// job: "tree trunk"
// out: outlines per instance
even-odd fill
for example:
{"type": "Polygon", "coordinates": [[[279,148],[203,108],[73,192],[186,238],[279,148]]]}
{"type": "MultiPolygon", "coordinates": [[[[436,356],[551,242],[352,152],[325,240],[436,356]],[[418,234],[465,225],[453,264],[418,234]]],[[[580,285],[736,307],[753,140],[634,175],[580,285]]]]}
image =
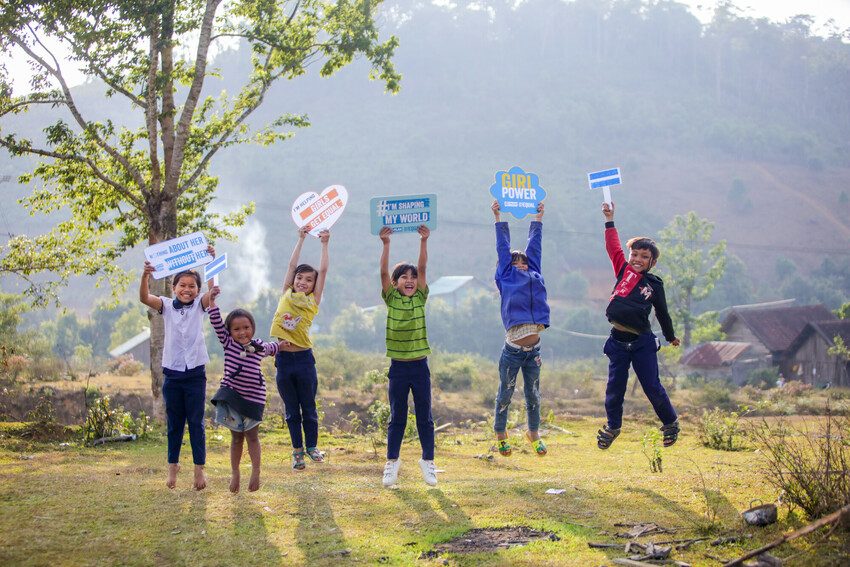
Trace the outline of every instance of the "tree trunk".
{"type": "MultiPolygon", "coordinates": [[[[164,380],[162,365],[162,358],[165,338],[163,317],[160,313],[149,309],[148,314],[151,329],[150,350],[151,388],[153,400],[153,414],[156,419],[164,420],[165,416],[162,394],[162,388],[164,380]]],[[[151,208],[159,212],[158,217],[151,219],[151,228],[149,234],[149,244],[155,244],[173,238],[177,236],[177,215],[174,200],[165,200],[151,208]]],[[[160,280],[150,279],[150,293],[154,295],[172,297],[171,276],[160,280]]]]}
{"type": "Polygon", "coordinates": [[[684,318],[683,327],[684,328],[682,342],[682,348],[688,348],[691,344],[692,324],[692,314],[691,310],[692,306],[692,293],[689,288],[686,292],[686,308],[685,310],[686,314],[684,318]]]}

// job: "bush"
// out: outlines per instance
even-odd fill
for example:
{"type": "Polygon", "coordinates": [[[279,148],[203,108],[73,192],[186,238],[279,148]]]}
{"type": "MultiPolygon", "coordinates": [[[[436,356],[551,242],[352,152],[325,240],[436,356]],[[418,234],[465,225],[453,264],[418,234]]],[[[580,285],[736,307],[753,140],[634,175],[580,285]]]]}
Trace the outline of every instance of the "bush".
{"type": "Polygon", "coordinates": [[[4,359],[4,370],[10,377],[12,381],[16,381],[19,376],[23,373],[26,372],[30,365],[30,361],[26,356],[15,354],[17,355],[12,355],[4,359]]]}
{"type": "MultiPolygon", "coordinates": [[[[441,389],[447,391],[458,391],[470,389],[474,381],[478,374],[477,366],[473,358],[468,355],[462,355],[458,358],[440,363],[435,363],[432,373],[432,377],[434,384],[441,389]]],[[[440,361],[445,360],[445,356],[440,359],[440,361]]]]}
{"type": "Polygon", "coordinates": [[[728,383],[717,381],[706,383],[699,392],[698,399],[700,405],[712,407],[728,407],[732,404],[731,395],[732,391],[728,383]]]}
{"type": "Polygon", "coordinates": [[[360,389],[365,393],[370,393],[374,390],[375,386],[386,386],[388,379],[388,367],[380,370],[376,369],[371,369],[365,372],[359,382],[360,389]]]}
{"type": "Polygon", "coordinates": [[[150,417],[143,412],[139,412],[138,417],[133,418],[131,412],[125,412],[123,406],[111,407],[109,396],[103,396],[95,399],[89,406],[83,429],[84,439],[87,444],[101,438],[122,434],[133,434],[140,438],[146,438],[150,427],[150,417]]]}
{"type": "Polygon", "coordinates": [[[115,372],[120,376],[133,376],[141,372],[144,368],[144,363],[135,360],[132,354],[126,354],[117,358],[117,362],[115,365],[115,372]]]}
{"type": "Polygon", "coordinates": [[[815,520],[850,503],[850,422],[847,417],[835,417],[827,405],[826,416],[815,434],[804,428],[799,428],[782,421],[772,424],[765,421],[760,426],[753,429],[751,435],[760,447],[765,458],[765,479],[783,494],[783,501],[792,508],[797,507],[803,511],[809,520],[815,520]]]}
{"type": "Polygon", "coordinates": [[[710,410],[704,410],[700,422],[700,440],[703,446],[716,450],[735,451],[742,449],[741,439],[743,432],[739,425],[740,418],[751,411],[746,406],[742,406],[739,411],[728,412],[718,408],[710,410]]]}
{"type": "Polygon", "coordinates": [[[762,368],[751,371],[748,375],[746,382],[746,384],[763,390],[767,390],[776,386],[780,376],[776,368],[771,367],[769,368],[762,368]]]}

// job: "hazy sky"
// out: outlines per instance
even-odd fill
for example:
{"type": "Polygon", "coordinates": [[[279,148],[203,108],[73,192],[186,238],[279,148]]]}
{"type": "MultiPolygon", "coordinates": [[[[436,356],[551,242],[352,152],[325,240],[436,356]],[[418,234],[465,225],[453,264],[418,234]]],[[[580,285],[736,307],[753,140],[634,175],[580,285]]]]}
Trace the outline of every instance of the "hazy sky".
{"type": "MultiPolygon", "coordinates": [[[[815,28],[822,26],[831,18],[840,29],[850,28],[850,0],[817,0],[816,2],[800,0],[736,0],[735,4],[744,11],[745,15],[755,17],[766,17],[772,20],[781,21],[798,14],[810,14],[816,18],[815,28]]],[[[27,82],[30,72],[25,56],[20,50],[14,50],[7,54],[0,55],[0,61],[5,63],[13,78],[16,94],[29,90],[27,82]]],[[[681,3],[690,6],[695,15],[702,21],[710,20],[715,0],[677,0],[681,3]]],[[[63,70],[69,83],[75,85],[83,82],[83,75],[69,65],[63,70]]],[[[463,6],[473,3],[466,0],[432,0],[435,4],[463,6]]]]}

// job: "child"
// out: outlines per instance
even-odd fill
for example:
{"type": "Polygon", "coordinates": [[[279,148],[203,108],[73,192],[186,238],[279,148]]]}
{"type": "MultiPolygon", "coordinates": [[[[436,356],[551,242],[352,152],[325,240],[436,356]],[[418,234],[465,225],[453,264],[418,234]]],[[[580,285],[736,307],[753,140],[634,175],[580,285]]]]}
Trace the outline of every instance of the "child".
{"type": "Polygon", "coordinates": [[[220,311],[214,301],[220,292],[216,285],[210,292],[209,309],[210,321],[224,350],[224,377],[217,392],[211,401],[216,407],[215,421],[231,430],[231,469],[230,492],[237,493],[240,487],[240,472],[239,467],[243,451],[243,443],[246,438],[252,467],[248,490],[253,492],[259,489],[261,451],[258,434],[266,399],[266,387],[260,365],[263,357],[276,355],[280,347],[288,343],[265,342],[253,339],[255,331],[255,322],[251,313],[243,309],[233,309],[222,322],[220,311]]]}
{"type": "Polygon", "coordinates": [[[539,377],[541,363],[539,333],[549,326],[549,309],[544,279],[541,274],[543,203],[539,203],[535,219],[530,223],[528,241],[525,252],[510,249],[510,235],[508,222],[500,222],[500,207],[498,201],[494,201],[491,207],[495,217],[496,245],[498,260],[495,280],[501,296],[501,315],[506,332],[505,343],[499,362],[500,383],[495,405],[494,429],[496,433],[499,453],[504,456],[510,456],[512,451],[506,430],[508,411],[514,391],[518,372],[522,369],[528,428],[526,436],[538,456],[545,456],[548,450],[539,435],[540,409],[539,377]]]}
{"type": "Polygon", "coordinates": [[[318,383],[315,360],[311,349],[312,343],[308,333],[320,305],[329,264],[328,247],[330,233],[326,229],[318,233],[322,248],[319,270],[307,264],[298,264],[299,256],[309,228],[303,227],[298,230],[298,239],[291,256],[283,286],[283,293],[273,319],[270,335],[282,341],[282,345],[275,358],[277,388],[284,403],[286,420],[292,443],[292,468],[298,471],[305,470],[305,454],[314,462],[324,462],[323,456],[317,447],[318,441],[318,415],[315,401],[318,383]]]}
{"type": "Polygon", "coordinates": [[[428,295],[426,277],[428,228],[423,225],[418,228],[420,243],[418,266],[402,263],[396,265],[391,276],[388,268],[391,228],[383,227],[379,234],[383,247],[380,262],[382,296],[388,308],[386,331],[387,356],[391,359],[389,372],[388,395],[391,414],[388,427],[387,460],[383,475],[383,486],[388,487],[396,484],[400,465],[399,454],[406,426],[408,409],[408,393],[412,390],[417,427],[422,453],[419,463],[426,484],[434,487],[437,483],[434,461],[434,425],[431,413],[431,385],[427,357],[430,353],[425,322],[425,305],[428,295]]]}
{"type": "Polygon", "coordinates": [[[656,353],[660,348],[660,342],[652,332],[649,320],[650,309],[654,306],[656,317],[661,326],[665,339],[674,346],[679,346],[667,308],[662,278],[648,272],[660,257],[655,241],[645,237],[636,237],[627,242],[630,254],[627,262],[614,223],[614,204],[603,203],[602,209],[605,220],[605,243],[617,280],[606,311],[606,317],[612,325],[611,333],[602,350],[609,357],[609,373],[605,403],[608,423],[598,431],[597,444],[600,449],[607,449],[620,433],[624,397],[627,385],[629,365],[632,366],[645,393],[662,422],[663,444],[667,448],[675,443],[680,430],[676,413],[660,380],[656,353]]]}
{"type": "MultiPolygon", "coordinates": [[[[154,270],[153,265],[146,261],[141,278],[139,293],[140,301],[163,316],[165,336],[162,357],[164,379],[162,391],[167,421],[168,469],[167,486],[174,489],[179,469],[179,459],[184,431],[187,421],[194,464],[194,489],[199,490],[205,489],[207,480],[204,471],[206,453],[205,442],[204,416],[206,385],[205,365],[209,360],[202,329],[202,321],[209,304],[209,291],[196,301],[201,289],[201,277],[195,270],[182,271],[174,276],[172,282],[174,298],[150,295],[149,290],[149,279],[154,270]]],[[[215,250],[210,246],[207,252],[214,257],[215,250]]]]}

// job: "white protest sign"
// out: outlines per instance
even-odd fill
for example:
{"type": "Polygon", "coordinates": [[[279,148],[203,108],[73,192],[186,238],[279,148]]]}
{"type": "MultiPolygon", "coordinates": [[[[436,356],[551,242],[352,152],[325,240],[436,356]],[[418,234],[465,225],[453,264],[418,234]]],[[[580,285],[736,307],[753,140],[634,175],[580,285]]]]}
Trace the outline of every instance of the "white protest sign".
{"type": "Polygon", "coordinates": [[[329,229],[340,218],[348,200],[347,190],[341,185],[332,185],[323,190],[321,194],[310,192],[303,193],[294,202],[291,213],[295,224],[299,227],[307,226],[310,234],[316,237],[322,229],[329,229]]]}
{"type": "Polygon", "coordinates": [[[588,173],[588,181],[590,189],[602,188],[603,192],[604,202],[610,205],[612,202],[610,191],[610,187],[622,183],[619,167],[596,172],[588,173]]]}
{"type": "Polygon", "coordinates": [[[207,250],[208,244],[206,239],[200,231],[191,234],[179,237],[147,247],[144,251],[146,259],[154,266],[155,270],[152,275],[156,279],[161,279],[170,275],[195,267],[209,263],[212,259],[207,250]]]}

